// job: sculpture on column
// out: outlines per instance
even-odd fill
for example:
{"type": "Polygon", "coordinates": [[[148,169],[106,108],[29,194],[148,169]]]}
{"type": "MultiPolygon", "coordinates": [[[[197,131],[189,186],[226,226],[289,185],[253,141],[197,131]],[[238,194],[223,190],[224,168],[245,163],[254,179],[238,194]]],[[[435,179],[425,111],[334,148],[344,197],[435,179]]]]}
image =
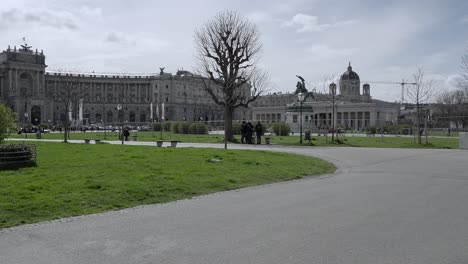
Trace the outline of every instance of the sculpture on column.
{"type": "Polygon", "coordinates": [[[305,79],[302,77],[298,75],[295,75],[301,80],[296,83],[296,89],[295,94],[303,93],[305,94],[305,98],[309,97],[309,96],[315,99],[315,98],[312,92],[308,92],[305,85],[305,79]]]}
{"type": "Polygon", "coordinates": [[[298,75],[295,75],[301,80],[299,81],[298,81],[296,85],[296,89],[295,94],[297,94],[302,93],[307,94],[308,92],[305,85],[305,79],[298,75]]]}

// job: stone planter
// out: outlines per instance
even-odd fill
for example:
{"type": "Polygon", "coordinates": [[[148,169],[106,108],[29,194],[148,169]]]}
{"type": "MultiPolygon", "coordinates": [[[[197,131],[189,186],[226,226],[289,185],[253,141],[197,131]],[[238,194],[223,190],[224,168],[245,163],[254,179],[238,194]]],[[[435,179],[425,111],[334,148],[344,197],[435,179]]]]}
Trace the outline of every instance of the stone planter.
{"type": "Polygon", "coordinates": [[[3,144],[5,145],[0,145],[0,168],[2,169],[12,167],[24,167],[34,165],[36,162],[36,147],[35,145],[7,144],[3,144]]]}

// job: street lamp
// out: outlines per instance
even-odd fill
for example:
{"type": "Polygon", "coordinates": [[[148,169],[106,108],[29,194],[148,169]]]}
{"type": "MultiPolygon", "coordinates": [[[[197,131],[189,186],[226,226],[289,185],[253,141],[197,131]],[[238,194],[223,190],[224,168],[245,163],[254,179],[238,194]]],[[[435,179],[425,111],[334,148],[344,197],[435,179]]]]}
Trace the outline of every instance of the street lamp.
{"type": "Polygon", "coordinates": [[[335,131],[335,109],[336,107],[335,102],[336,90],[337,86],[333,81],[329,86],[331,97],[332,95],[332,141],[334,141],[335,131]]]}
{"type": "Polygon", "coordinates": [[[121,127],[120,133],[121,139],[122,144],[124,144],[123,126],[123,110],[122,104],[118,104],[117,106],[118,112],[119,110],[119,116],[121,116],[121,127]],[[122,113],[121,115],[120,114],[121,113],[122,113]]]}
{"type": "Polygon", "coordinates": [[[301,93],[298,94],[298,99],[300,102],[300,144],[304,143],[303,142],[302,137],[302,107],[305,96],[305,94],[301,92],[301,93]]]}
{"type": "MultiPolygon", "coordinates": [[[[26,123],[27,126],[27,119],[29,115],[26,111],[24,114],[24,115],[26,123]]],[[[27,130],[28,129],[24,128],[25,134],[26,139],[27,137],[27,130]]]]}

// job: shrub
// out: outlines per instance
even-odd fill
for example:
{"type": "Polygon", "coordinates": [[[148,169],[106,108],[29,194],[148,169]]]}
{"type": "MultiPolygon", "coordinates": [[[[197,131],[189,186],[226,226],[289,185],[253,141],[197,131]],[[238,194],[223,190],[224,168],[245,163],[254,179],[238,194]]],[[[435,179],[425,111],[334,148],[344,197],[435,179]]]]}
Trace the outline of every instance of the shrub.
{"type": "Polygon", "coordinates": [[[9,108],[2,104],[0,104],[0,143],[2,143],[4,139],[10,135],[10,134],[16,130],[16,114],[9,108]]]}
{"type": "Polygon", "coordinates": [[[172,123],[174,122],[163,122],[163,131],[167,132],[171,131],[172,123]]]}
{"type": "Polygon", "coordinates": [[[178,128],[178,132],[182,134],[189,134],[190,132],[190,128],[191,124],[187,122],[181,122],[180,124],[179,122],[178,128]]]}
{"type": "Polygon", "coordinates": [[[337,139],[334,141],[338,144],[344,144],[344,140],[340,139],[337,139]]]}
{"type": "Polygon", "coordinates": [[[271,127],[272,127],[273,132],[278,136],[288,136],[291,130],[290,129],[289,125],[285,123],[272,123],[271,127]]]}
{"type": "Polygon", "coordinates": [[[376,134],[377,130],[376,127],[375,127],[371,126],[373,127],[368,127],[367,130],[368,133],[376,134]]]}
{"type": "Polygon", "coordinates": [[[171,122],[170,131],[173,133],[179,133],[179,125],[182,123],[176,122],[171,122]]]}
{"type": "Polygon", "coordinates": [[[152,126],[153,131],[161,131],[162,125],[161,123],[153,123],[152,126]]]}
{"type": "Polygon", "coordinates": [[[232,123],[232,130],[233,134],[238,135],[242,134],[241,133],[241,123],[235,122],[236,123],[232,123]]]}
{"type": "Polygon", "coordinates": [[[190,127],[190,133],[193,134],[208,134],[209,129],[207,128],[209,127],[202,123],[192,123],[190,127]]]}

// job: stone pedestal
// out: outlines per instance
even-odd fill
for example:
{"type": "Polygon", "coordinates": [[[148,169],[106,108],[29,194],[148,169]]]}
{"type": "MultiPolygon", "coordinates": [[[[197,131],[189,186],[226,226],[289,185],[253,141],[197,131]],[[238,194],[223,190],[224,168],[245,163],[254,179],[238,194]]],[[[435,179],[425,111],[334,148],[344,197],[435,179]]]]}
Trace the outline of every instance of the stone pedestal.
{"type": "Polygon", "coordinates": [[[459,148],[462,149],[468,150],[468,132],[460,132],[459,135],[459,148]]]}

